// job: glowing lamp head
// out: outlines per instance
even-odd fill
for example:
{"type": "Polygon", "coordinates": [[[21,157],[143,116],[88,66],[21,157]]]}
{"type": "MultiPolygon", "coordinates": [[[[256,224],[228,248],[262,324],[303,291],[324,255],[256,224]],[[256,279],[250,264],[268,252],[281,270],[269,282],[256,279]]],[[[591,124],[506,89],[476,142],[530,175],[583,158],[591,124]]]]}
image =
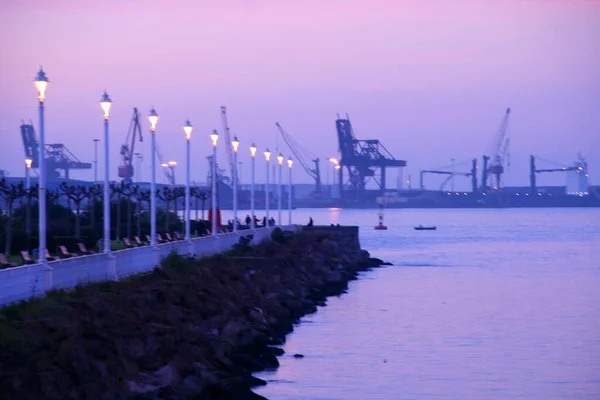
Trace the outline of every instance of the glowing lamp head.
{"type": "Polygon", "coordinates": [[[45,92],[50,81],[49,80],[42,68],[41,66],[40,69],[34,80],[34,83],[36,88],[38,92],[38,101],[43,102],[45,98],[45,92]]]}
{"type": "Polygon", "coordinates": [[[184,126],[183,125],[183,129],[185,133],[186,140],[190,141],[193,128],[189,120],[186,120],[186,122],[184,126]]]}
{"type": "Polygon", "coordinates": [[[152,107],[149,114],[148,119],[151,125],[151,130],[153,133],[156,129],[156,126],[158,122],[159,118],[159,117],[154,107],[152,107]]]}
{"type": "Polygon", "coordinates": [[[161,167],[166,168],[169,166],[167,163],[163,163],[162,162],[161,167]]]}
{"type": "Polygon", "coordinates": [[[239,141],[236,136],[231,143],[233,151],[237,153],[240,142],[239,141]]]}
{"type": "Polygon", "coordinates": [[[267,147],[267,149],[264,153],[265,158],[268,163],[270,160],[271,154],[272,154],[268,149],[267,147]]]}
{"type": "Polygon", "coordinates": [[[256,156],[257,148],[254,143],[253,143],[251,147],[250,148],[251,157],[255,158],[254,157],[256,156]]]}
{"type": "Polygon", "coordinates": [[[32,164],[32,159],[25,159],[26,166],[29,170],[31,168],[32,164]]]}
{"type": "Polygon", "coordinates": [[[216,129],[214,129],[210,135],[211,140],[212,142],[212,146],[215,147],[217,146],[218,139],[219,137],[218,133],[216,129]]]}
{"type": "Polygon", "coordinates": [[[282,154],[280,153],[277,157],[278,164],[281,166],[283,164],[284,158],[282,154]]]}
{"type": "Polygon", "coordinates": [[[342,167],[339,165],[335,165],[335,169],[338,170],[342,167]]]}
{"type": "Polygon", "coordinates": [[[177,162],[173,161],[169,161],[168,164],[169,167],[173,167],[177,165],[177,162]]]}
{"type": "Polygon", "coordinates": [[[287,160],[288,167],[291,168],[292,168],[293,164],[293,160],[291,158],[287,160]]]}
{"type": "Polygon", "coordinates": [[[334,158],[330,158],[329,160],[332,164],[337,165],[338,165],[338,160],[334,158]]]}
{"type": "Polygon", "coordinates": [[[101,107],[104,112],[104,119],[108,120],[111,107],[112,103],[112,101],[108,94],[106,90],[105,90],[102,96],[100,103],[101,107]]]}

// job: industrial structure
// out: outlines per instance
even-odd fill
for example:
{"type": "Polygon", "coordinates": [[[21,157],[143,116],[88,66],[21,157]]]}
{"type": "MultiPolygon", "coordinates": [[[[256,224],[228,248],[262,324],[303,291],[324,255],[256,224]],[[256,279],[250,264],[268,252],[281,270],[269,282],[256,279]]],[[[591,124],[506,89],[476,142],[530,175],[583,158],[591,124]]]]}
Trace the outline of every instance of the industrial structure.
{"type": "Polygon", "coordinates": [[[356,139],[348,114],[343,120],[337,115],[336,128],[341,156],[339,174],[339,181],[342,204],[362,204],[373,200],[378,196],[384,196],[386,192],[386,168],[402,168],[408,164],[403,160],[396,160],[384,146],[376,139],[362,140],[356,139]],[[377,190],[367,190],[366,186],[369,181],[373,181],[377,185],[377,190]],[[345,183],[344,176],[344,169],[348,170],[349,178],[345,183]]]}
{"type": "Polygon", "coordinates": [[[140,122],[140,114],[136,108],[133,108],[133,114],[125,141],[120,150],[121,160],[121,164],[118,168],[118,176],[123,179],[124,182],[131,183],[134,176],[134,172],[133,162],[135,154],[135,149],[136,139],[139,138],[139,142],[143,142],[142,132],[140,122]]]}
{"type": "MultiPolygon", "coordinates": [[[[537,174],[542,173],[564,172],[575,171],[576,175],[576,182],[573,188],[569,188],[567,183],[567,192],[571,194],[578,194],[583,193],[587,194],[588,190],[587,169],[587,163],[579,153],[578,155],[578,159],[572,166],[555,168],[537,169],[536,164],[536,157],[533,155],[530,156],[530,193],[534,195],[538,194],[537,181],[537,174]]],[[[549,163],[558,164],[549,161],[541,159],[549,163]]]]}
{"type": "Polygon", "coordinates": [[[447,177],[440,186],[439,190],[442,191],[444,190],[446,184],[450,181],[456,176],[462,176],[466,177],[471,178],[471,186],[473,192],[477,192],[478,188],[478,184],[477,171],[478,167],[477,163],[477,159],[474,159],[470,161],[471,163],[471,168],[470,172],[455,172],[454,168],[463,164],[464,163],[455,164],[430,170],[421,170],[420,173],[420,182],[419,180],[421,190],[426,190],[424,182],[424,178],[425,174],[431,174],[446,175],[447,177]],[[448,169],[452,169],[449,172],[448,169]]]}
{"type": "MultiPolygon", "coordinates": [[[[47,180],[50,181],[58,180],[61,176],[59,171],[62,170],[64,179],[70,180],[70,170],[84,170],[92,168],[92,164],[88,163],[82,162],[71,152],[67,148],[64,144],[45,144],[45,156],[47,175],[47,180]]],[[[20,129],[25,152],[25,158],[33,160],[31,168],[39,168],[39,142],[34,128],[32,123],[28,124],[22,123],[20,129]]]]}
{"type": "Polygon", "coordinates": [[[500,190],[502,183],[502,175],[504,174],[505,166],[510,166],[509,149],[509,139],[507,135],[508,125],[511,109],[507,108],[506,112],[499,129],[494,142],[492,156],[485,155],[483,158],[483,171],[481,191],[485,193],[489,191],[490,188],[487,182],[491,175],[494,179],[494,184],[491,189],[496,190],[500,190]]]}
{"type": "Polygon", "coordinates": [[[305,148],[287,132],[282,127],[277,121],[275,124],[284,140],[290,149],[295,159],[294,160],[299,163],[302,167],[315,181],[315,185],[314,189],[311,193],[311,197],[322,197],[322,189],[320,171],[320,160],[305,148]],[[314,165],[314,167],[310,166],[307,160],[310,160],[314,165]]]}

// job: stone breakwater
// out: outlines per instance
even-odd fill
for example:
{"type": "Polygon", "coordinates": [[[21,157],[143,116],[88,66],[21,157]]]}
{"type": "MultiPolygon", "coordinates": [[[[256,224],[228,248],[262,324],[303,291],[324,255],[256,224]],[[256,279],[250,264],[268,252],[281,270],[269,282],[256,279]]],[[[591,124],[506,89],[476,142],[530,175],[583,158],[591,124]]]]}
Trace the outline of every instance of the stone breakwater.
{"type": "Polygon", "coordinates": [[[72,291],[52,293],[46,298],[0,310],[0,398],[21,400],[36,399],[261,399],[250,388],[266,383],[252,376],[252,372],[278,367],[277,356],[284,352],[278,347],[301,316],[315,311],[328,296],[342,293],[359,272],[381,264],[358,246],[358,229],[350,230],[340,235],[330,229],[301,232],[288,236],[277,230],[273,235],[274,240],[251,247],[243,240],[229,253],[200,260],[188,259],[174,255],[167,257],[161,267],[150,273],[119,282],[110,282],[79,287],[72,291]]]}

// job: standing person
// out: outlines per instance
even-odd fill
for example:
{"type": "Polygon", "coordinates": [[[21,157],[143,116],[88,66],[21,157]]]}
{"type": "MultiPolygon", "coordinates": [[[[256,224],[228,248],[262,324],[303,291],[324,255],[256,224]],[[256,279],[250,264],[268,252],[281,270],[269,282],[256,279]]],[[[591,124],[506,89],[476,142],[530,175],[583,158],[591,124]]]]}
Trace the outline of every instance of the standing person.
{"type": "Polygon", "coordinates": [[[248,227],[250,227],[251,221],[252,221],[249,215],[247,215],[245,219],[245,222],[248,227]]]}
{"type": "Polygon", "coordinates": [[[313,221],[312,217],[309,217],[309,221],[307,225],[308,226],[313,226],[313,221]]]}

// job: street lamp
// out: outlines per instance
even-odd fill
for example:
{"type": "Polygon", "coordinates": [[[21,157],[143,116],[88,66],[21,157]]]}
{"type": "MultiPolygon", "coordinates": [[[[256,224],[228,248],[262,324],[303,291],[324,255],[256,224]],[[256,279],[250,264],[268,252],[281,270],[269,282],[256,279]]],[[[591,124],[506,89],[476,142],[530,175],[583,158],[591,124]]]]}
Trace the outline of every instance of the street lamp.
{"type": "Polygon", "coordinates": [[[39,142],[39,154],[38,158],[39,168],[38,210],[39,218],[39,247],[38,251],[40,264],[46,264],[46,191],[47,193],[46,182],[47,178],[46,173],[45,146],[44,108],[45,94],[49,81],[41,66],[40,69],[34,80],[35,86],[38,92],[39,112],[40,135],[39,142]]]}
{"type": "Polygon", "coordinates": [[[105,170],[104,179],[104,214],[103,218],[104,224],[104,236],[103,243],[104,247],[103,251],[106,255],[111,252],[110,232],[110,210],[109,165],[109,115],[112,104],[112,101],[106,91],[104,91],[100,103],[101,107],[104,112],[104,148],[105,152],[104,163],[105,170]]]}
{"type": "MultiPolygon", "coordinates": [[[[330,158],[329,160],[332,164],[334,168],[333,172],[333,176],[332,185],[333,186],[336,184],[335,173],[339,166],[339,164],[338,160],[334,158],[330,158]]],[[[333,197],[331,191],[332,190],[330,186],[329,192],[330,190],[330,197],[333,197]]]]}
{"type": "Polygon", "coordinates": [[[288,178],[288,225],[292,225],[292,169],[293,161],[290,157],[287,161],[289,173],[288,178]]]}
{"type": "Polygon", "coordinates": [[[267,149],[264,153],[264,154],[266,161],[266,175],[265,196],[265,204],[266,218],[266,222],[265,226],[269,226],[270,225],[269,220],[269,175],[270,163],[271,152],[267,149]]]}
{"type": "Polygon", "coordinates": [[[234,139],[231,143],[233,151],[233,164],[234,168],[233,175],[233,205],[234,219],[233,232],[237,232],[237,228],[238,222],[237,213],[238,187],[237,189],[238,184],[237,179],[237,156],[238,148],[240,143],[235,136],[234,139]]]}
{"type": "Polygon", "coordinates": [[[283,155],[281,153],[277,156],[278,166],[279,164],[278,173],[278,221],[277,221],[279,226],[282,226],[281,218],[282,206],[282,167],[284,159],[283,155]]]}
{"type": "Polygon", "coordinates": [[[26,169],[26,188],[27,190],[30,189],[30,170],[32,166],[32,159],[25,159],[26,169]]]}
{"type": "Polygon", "coordinates": [[[190,148],[190,144],[193,127],[188,119],[183,127],[185,133],[186,145],[186,175],[185,198],[185,240],[191,240],[190,211],[190,148]]]}
{"type": "Polygon", "coordinates": [[[217,176],[216,172],[217,164],[217,144],[219,136],[217,131],[215,128],[210,135],[211,140],[213,148],[212,169],[212,226],[211,232],[212,236],[216,236],[217,234],[217,192],[216,194],[217,186],[216,180],[217,176]]]}
{"type": "Polygon", "coordinates": [[[155,132],[159,117],[154,107],[152,107],[149,114],[148,119],[150,123],[151,137],[151,210],[151,245],[155,247],[157,243],[156,234],[156,153],[156,141],[155,132]]]}
{"type": "Polygon", "coordinates": [[[31,207],[30,202],[31,198],[30,187],[30,170],[32,166],[32,159],[25,159],[26,169],[26,194],[27,198],[26,213],[26,232],[29,239],[31,235],[31,207]]]}
{"type": "Polygon", "coordinates": [[[250,148],[251,158],[251,230],[255,230],[256,226],[255,225],[255,168],[255,158],[257,149],[254,142],[250,148]]]}

